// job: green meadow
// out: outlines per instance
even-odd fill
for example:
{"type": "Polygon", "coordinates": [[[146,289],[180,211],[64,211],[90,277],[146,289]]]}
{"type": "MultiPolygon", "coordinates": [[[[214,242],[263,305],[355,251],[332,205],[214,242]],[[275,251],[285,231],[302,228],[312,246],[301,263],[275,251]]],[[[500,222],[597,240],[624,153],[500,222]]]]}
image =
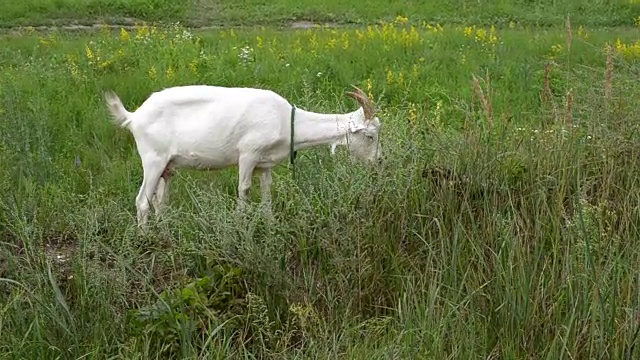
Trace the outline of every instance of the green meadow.
{"type": "Polygon", "coordinates": [[[508,0],[482,1],[456,0],[424,1],[420,0],[390,1],[375,0],[364,3],[329,0],[320,2],[313,0],[244,0],[240,1],[232,0],[24,0],[12,2],[7,0],[2,6],[0,17],[0,27],[23,25],[45,25],[71,23],[90,24],[97,21],[120,22],[141,19],[149,21],[177,21],[194,26],[229,25],[282,25],[297,20],[359,24],[383,21],[391,21],[398,15],[409,16],[413,19],[462,24],[472,22],[485,24],[505,24],[512,21],[540,26],[562,25],[568,13],[575,21],[592,26],[633,26],[634,18],[640,14],[640,2],[636,0],[508,0]]]}
{"type": "MultiPolygon", "coordinates": [[[[362,9],[339,2],[265,2],[125,0],[111,2],[87,0],[25,1],[8,4],[0,22],[5,27],[21,25],[0,35],[0,354],[6,359],[309,359],[531,359],[630,359],[639,357],[640,267],[640,87],[640,5],[633,1],[499,1],[490,6],[476,2],[373,2],[362,9]],[[376,103],[386,161],[376,169],[353,161],[343,148],[333,157],[328,146],[298,152],[294,172],[286,161],[273,174],[273,218],[264,217],[255,205],[242,215],[236,213],[237,168],[208,173],[182,169],[174,175],[166,217],[152,219],[149,233],[137,234],[134,202],[143,174],[132,135],[111,123],[101,94],[114,89],[129,110],[134,110],[155,90],[185,84],[262,87],[279,93],[301,108],[318,112],[349,112],[358,105],[343,93],[358,85],[376,103]],[[102,27],[90,32],[38,31],[30,26],[58,23],[115,23],[124,18],[137,18],[137,28],[102,27]],[[283,26],[294,20],[329,22],[350,26],[294,29],[283,26]],[[198,29],[202,25],[222,25],[219,29],[198,29]]],[[[251,200],[257,206],[260,191],[255,177],[251,200]]]]}

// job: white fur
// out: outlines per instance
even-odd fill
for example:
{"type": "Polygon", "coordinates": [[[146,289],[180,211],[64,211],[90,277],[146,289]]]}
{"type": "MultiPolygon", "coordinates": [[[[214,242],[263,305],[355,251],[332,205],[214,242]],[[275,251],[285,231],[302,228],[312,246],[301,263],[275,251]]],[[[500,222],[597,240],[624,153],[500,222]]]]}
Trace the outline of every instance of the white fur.
{"type": "MultiPolygon", "coordinates": [[[[270,211],[271,168],[290,156],[290,124],[291,104],[285,99],[272,91],[252,88],[231,88],[215,86],[193,85],[168,88],[154,93],[134,112],[127,111],[118,96],[112,91],[105,92],[105,99],[114,121],[132,132],[142,164],[144,176],[136,201],[138,226],[146,225],[150,205],[148,200],[152,199],[156,213],[160,212],[166,201],[171,169],[177,168],[220,169],[235,165],[239,167],[238,209],[242,209],[247,198],[254,169],[261,174],[260,181],[262,204],[270,211]]],[[[314,146],[331,144],[333,154],[337,145],[346,145],[352,154],[361,159],[371,161],[380,160],[382,156],[378,139],[379,121],[377,117],[366,120],[362,106],[356,111],[344,114],[325,114],[310,112],[297,108],[295,114],[294,149],[299,150],[314,146]]]]}

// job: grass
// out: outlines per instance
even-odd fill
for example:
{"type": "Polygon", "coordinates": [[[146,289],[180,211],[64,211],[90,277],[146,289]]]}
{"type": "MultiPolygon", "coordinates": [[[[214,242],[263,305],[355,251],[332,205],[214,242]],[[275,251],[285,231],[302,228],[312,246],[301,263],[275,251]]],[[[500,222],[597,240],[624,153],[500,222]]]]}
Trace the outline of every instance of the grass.
{"type": "Polygon", "coordinates": [[[512,21],[526,25],[546,26],[563,24],[566,16],[570,15],[575,23],[590,26],[610,26],[633,25],[633,19],[640,15],[640,2],[632,0],[573,0],[569,1],[539,0],[520,1],[506,0],[488,2],[451,0],[443,1],[372,1],[363,6],[356,3],[334,0],[319,2],[312,0],[293,1],[289,0],[260,1],[256,0],[237,1],[231,0],[117,0],[113,1],[97,0],[26,0],[4,4],[0,20],[0,27],[23,25],[44,25],[74,23],[90,24],[103,21],[113,23],[129,22],[133,19],[144,19],[150,21],[180,22],[193,26],[230,25],[279,25],[298,20],[327,22],[366,24],[382,21],[392,21],[397,15],[406,16],[418,22],[427,21],[446,23],[474,23],[480,25],[494,24],[505,25],[512,21]]]}
{"type": "Polygon", "coordinates": [[[22,25],[47,25],[74,22],[91,23],[99,19],[112,22],[121,23],[127,18],[145,19],[151,21],[183,19],[188,8],[187,1],[155,0],[117,0],[113,1],[99,0],[27,0],[18,2],[8,2],[3,5],[3,11],[0,17],[0,25],[4,27],[22,25]]]}
{"type": "Polygon", "coordinates": [[[85,34],[28,32],[0,38],[0,157],[4,169],[0,174],[0,349],[7,358],[243,358],[633,358],[638,356],[638,237],[640,186],[637,73],[640,50],[637,28],[559,27],[540,29],[516,24],[499,29],[456,25],[412,27],[399,17],[396,22],[359,29],[312,29],[304,31],[255,29],[191,32],[179,27],[85,34]],[[268,87],[305,109],[330,112],[353,110],[354,102],[342,94],[354,83],[370,93],[379,106],[388,163],[376,172],[349,161],[343,152],[331,158],[328,147],[299,153],[295,179],[284,163],[273,176],[274,220],[250,211],[245,217],[235,216],[236,169],[210,173],[181,171],[172,184],[170,211],[147,236],[136,236],[133,201],[142,177],[132,136],[110,124],[100,93],[109,87],[117,91],[129,109],[135,109],[151,92],[166,86],[191,83],[268,87]]]}

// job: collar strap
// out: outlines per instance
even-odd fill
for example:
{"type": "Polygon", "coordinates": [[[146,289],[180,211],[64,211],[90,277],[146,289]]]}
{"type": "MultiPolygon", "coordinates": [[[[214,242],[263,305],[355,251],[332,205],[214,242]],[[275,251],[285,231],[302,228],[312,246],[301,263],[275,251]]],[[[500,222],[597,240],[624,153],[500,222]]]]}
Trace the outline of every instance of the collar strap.
{"type": "Polygon", "coordinates": [[[290,163],[293,167],[295,158],[296,158],[297,152],[294,147],[294,132],[295,114],[296,106],[292,105],[291,111],[290,124],[290,163]]]}

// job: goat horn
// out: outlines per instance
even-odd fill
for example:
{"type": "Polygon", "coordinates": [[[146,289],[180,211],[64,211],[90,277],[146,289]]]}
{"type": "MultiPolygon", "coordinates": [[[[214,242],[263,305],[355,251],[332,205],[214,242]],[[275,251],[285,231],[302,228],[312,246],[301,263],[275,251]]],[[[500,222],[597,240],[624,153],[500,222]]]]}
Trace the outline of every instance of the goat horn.
{"type": "Polygon", "coordinates": [[[354,85],[351,86],[357,91],[355,92],[347,92],[346,94],[350,96],[356,100],[362,107],[364,112],[365,118],[368,120],[373,119],[374,111],[372,103],[363,91],[359,88],[354,85]]]}

